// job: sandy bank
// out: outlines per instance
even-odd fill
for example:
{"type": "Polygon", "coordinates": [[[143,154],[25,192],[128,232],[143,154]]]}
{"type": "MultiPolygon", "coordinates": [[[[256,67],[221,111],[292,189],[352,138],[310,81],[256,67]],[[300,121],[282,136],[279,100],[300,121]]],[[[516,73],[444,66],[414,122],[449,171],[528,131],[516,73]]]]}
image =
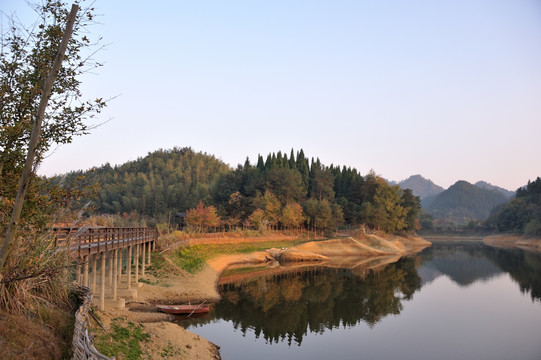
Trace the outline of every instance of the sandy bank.
{"type": "Polygon", "coordinates": [[[530,251],[541,252],[541,238],[527,238],[523,236],[519,235],[492,235],[483,238],[483,242],[487,245],[498,247],[514,247],[519,248],[530,251]]]}
{"type": "Polygon", "coordinates": [[[431,243],[419,237],[378,236],[374,235],[360,235],[362,236],[351,237],[321,241],[308,242],[289,249],[285,249],[278,254],[277,260],[289,262],[290,261],[315,261],[338,260],[335,258],[354,257],[376,257],[390,255],[404,255],[417,252],[430,245],[431,243]]]}

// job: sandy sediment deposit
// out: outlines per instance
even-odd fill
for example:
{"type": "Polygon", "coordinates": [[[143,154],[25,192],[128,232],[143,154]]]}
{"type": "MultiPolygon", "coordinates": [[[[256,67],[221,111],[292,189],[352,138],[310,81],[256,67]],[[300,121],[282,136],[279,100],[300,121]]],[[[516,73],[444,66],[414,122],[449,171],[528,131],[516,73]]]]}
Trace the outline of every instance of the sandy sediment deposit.
{"type": "Polygon", "coordinates": [[[291,261],[323,261],[347,257],[374,257],[390,255],[404,255],[417,252],[431,244],[431,243],[419,237],[400,237],[390,236],[382,237],[374,235],[364,235],[356,237],[351,237],[321,241],[308,242],[289,249],[282,250],[279,254],[275,254],[277,260],[288,262],[291,261]]]}
{"type": "Polygon", "coordinates": [[[541,238],[529,238],[519,235],[492,235],[483,238],[483,242],[487,245],[498,247],[515,247],[530,251],[541,252],[541,238]]]}

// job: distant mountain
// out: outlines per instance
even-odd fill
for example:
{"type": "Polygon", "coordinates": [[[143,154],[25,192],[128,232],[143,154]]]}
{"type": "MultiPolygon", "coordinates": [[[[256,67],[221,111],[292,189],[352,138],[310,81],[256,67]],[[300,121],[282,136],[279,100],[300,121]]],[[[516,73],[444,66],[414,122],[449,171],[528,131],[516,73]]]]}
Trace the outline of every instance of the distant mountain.
{"type": "Polygon", "coordinates": [[[436,219],[443,219],[450,220],[458,224],[465,224],[472,220],[483,220],[487,218],[490,212],[495,206],[505,203],[509,200],[503,193],[497,190],[489,190],[481,188],[464,181],[458,181],[448,189],[440,193],[428,203],[423,203],[423,207],[436,219]]]}
{"type": "Polygon", "coordinates": [[[399,185],[402,189],[411,189],[414,195],[420,197],[421,201],[422,200],[430,196],[436,195],[444,191],[443,188],[435,184],[430,180],[425,178],[420,175],[413,175],[407,179],[400,182],[399,185]]]}
{"type": "Polygon", "coordinates": [[[515,192],[496,186],[484,181],[479,181],[475,183],[477,187],[488,190],[496,190],[504,194],[508,199],[512,198],[515,194],[515,192]]]}

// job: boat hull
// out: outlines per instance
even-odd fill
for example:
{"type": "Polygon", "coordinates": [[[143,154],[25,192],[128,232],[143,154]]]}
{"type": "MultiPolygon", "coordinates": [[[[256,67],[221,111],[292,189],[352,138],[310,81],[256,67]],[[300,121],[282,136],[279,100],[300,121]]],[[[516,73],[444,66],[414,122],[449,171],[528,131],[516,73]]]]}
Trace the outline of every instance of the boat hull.
{"type": "Polygon", "coordinates": [[[172,314],[196,314],[207,313],[210,309],[208,305],[155,305],[159,310],[165,313],[172,314]]]}

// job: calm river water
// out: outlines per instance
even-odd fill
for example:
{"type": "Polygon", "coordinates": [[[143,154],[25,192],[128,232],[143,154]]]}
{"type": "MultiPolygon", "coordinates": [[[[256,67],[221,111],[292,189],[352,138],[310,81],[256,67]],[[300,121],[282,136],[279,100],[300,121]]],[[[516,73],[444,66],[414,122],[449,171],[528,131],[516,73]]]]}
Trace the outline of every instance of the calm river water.
{"type": "Polygon", "coordinates": [[[435,243],[414,257],[402,258],[397,262],[372,269],[341,269],[309,267],[302,269],[273,268],[266,273],[260,268],[234,269],[222,276],[225,283],[220,284],[223,300],[214,306],[208,317],[198,319],[179,320],[183,326],[220,346],[223,360],[305,359],[416,359],[541,360],[541,255],[519,250],[506,250],[485,246],[479,243],[435,243]]]}

